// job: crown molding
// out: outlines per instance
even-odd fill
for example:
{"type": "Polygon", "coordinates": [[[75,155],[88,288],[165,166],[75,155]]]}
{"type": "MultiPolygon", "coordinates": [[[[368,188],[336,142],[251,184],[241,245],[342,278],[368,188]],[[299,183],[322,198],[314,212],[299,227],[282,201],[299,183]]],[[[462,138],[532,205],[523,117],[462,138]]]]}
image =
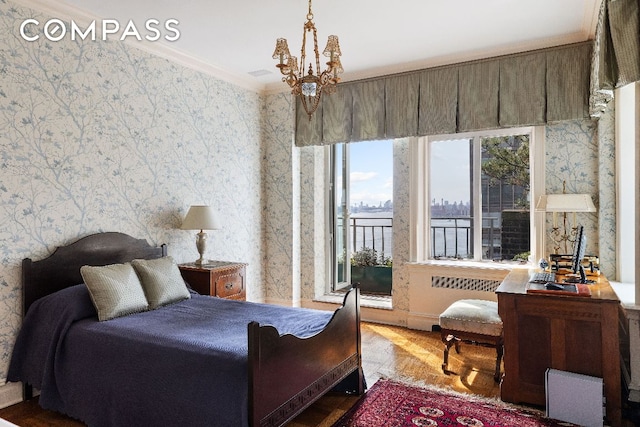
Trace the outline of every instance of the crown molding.
{"type": "MultiPolygon", "coordinates": [[[[508,55],[523,53],[531,51],[582,42],[586,41],[582,32],[558,37],[541,39],[534,41],[529,41],[522,43],[470,52],[466,52],[411,62],[353,72],[345,72],[341,81],[346,82],[355,81],[374,78],[396,74],[443,66],[459,64],[472,61],[487,59],[508,55]]],[[[267,86],[267,91],[270,87],[271,86],[267,86]]]]}
{"type": "MultiPolygon", "coordinates": [[[[262,95],[265,91],[265,84],[255,81],[253,77],[242,78],[223,69],[180,51],[162,41],[153,42],[133,40],[129,38],[122,42],[135,48],[178,64],[190,69],[203,73],[248,90],[255,92],[262,95]]],[[[13,0],[9,0],[18,6],[27,8],[57,18],[68,20],[72,20],[81,25],[88,25],[94,20],[99,21],[103,18],[76,7],[53,0],[21,0],[19,4],[13,0]]],[[[100,35],[100,28],[96,25],[96,33],[100,35]]]]}
{"type": "Polygon", "coordinates": [[[583,19],[583,32],[585,40],[591,39],[595,39],[600,10],[603,0],[593,0],[591,9],[589,12],[585,7],[585,15],[583,19]]]}

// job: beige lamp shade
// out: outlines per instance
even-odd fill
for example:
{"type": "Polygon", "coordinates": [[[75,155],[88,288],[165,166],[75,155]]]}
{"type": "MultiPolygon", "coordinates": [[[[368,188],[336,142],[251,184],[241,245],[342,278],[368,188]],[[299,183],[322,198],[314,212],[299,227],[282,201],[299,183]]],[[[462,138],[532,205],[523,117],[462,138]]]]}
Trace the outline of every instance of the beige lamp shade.
{"type": "Polygon", "coordinates": [[[539,212],[593,212],[597,211],[589,194],[551,194],[540,196],[536,204],[535,210],[539,212]]]}
{"type": "Polygon", "coordinates": [[[216,213],[211,206],[199,205],[192,205],[186,215],[182,223],[181,229],[186,230],[213,230],[220,229],[221,225],[216,213]]]}

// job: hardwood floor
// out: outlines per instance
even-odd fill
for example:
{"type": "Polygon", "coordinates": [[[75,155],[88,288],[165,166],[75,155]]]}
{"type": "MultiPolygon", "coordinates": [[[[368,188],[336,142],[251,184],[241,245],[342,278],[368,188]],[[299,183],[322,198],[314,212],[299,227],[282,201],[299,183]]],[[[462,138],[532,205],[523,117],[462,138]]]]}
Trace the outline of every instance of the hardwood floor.
{"type": "MultiPolygon", "coordinates": [[[[367,383],[371,385],[381,378],[397,379],[409,383],[420,385],[429,384],[461,392],[496,398],[499,398],[499,385],[493,380],[496,353],[494,349],[471,345],[461,344],[461,353],[457,354],[452,348],[449,357],[449,370],[452,374],[446,375],[442,372],[443,350],[444,346],[440,339],[440,333],[412,330],[400,327],[368,323],[362,323],[362,341],[363,367],[367,383]]],[[[357,401],[357,397],[348,397],[331,395],[324,397],[289,424],[288,427],[329,427],[357,401]]]]}
{"type": "MultiPolygon", "coordinates": [[[[462,344],[460,355],[452,349],[449,358],[449,370],[453,372],[446,376],[442,371],[443,346],[439,333],[410,330],[405,328],[368,323],[362,323],[362,334],[363,367],[367,382],[370,386],[381,377],[401,380],[418,385],[429,384],[462,392],[496,398],[499,398],[499,385],[493,381],[496,354],[494,349],[477,346],[462,344]]],[[[329,427],[357,401],[357,397],[331,394],[322,398],[289,424],[288,427],[329,427]]],[[[60,426],[79,427],[83,424],[59,414],[41,409],[35,401],[25,402],[0,410],[0,417],[20,426],[29,427],[56,427],[60,426]]],[[[636,425],[633,421],[625,421],[624,427],[636,425]]]]}

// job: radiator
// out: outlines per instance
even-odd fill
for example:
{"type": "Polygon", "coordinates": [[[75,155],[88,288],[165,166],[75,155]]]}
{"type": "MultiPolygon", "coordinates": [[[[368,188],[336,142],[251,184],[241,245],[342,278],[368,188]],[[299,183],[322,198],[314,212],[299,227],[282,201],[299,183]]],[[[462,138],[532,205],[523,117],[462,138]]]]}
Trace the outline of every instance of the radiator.
{"type": "Polygon", "coordinates": [[[588,427],[603,426],[603,418],[605,414],[603,391],[603,380],[600,378],[547,368],[545,381],[546,391],[546,415],[551,418],[588,427]]]}

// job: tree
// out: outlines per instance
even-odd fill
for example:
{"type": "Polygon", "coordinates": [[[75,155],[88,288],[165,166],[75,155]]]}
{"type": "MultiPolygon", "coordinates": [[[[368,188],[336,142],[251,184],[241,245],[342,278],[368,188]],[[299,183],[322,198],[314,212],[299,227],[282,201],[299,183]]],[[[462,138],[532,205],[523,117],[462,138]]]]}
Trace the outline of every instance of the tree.
{"type": "MultiPolygon", "coordinates": [[[[522,188],[526,194],[530,191],[529,150],[529,135],[519,135],[515,136],[486,138],[482,142],[483,159],[482,168],[483,174],[489,178],[489,185],[508,184],[522,188]]],[[[522,200],[518,203],[526,206],[526,201],[522,200]]]]}
{"type": "Polygon", "coordinates": [[[482,148],[484,153],[486,153],[486,159],[482,165],[482,170],[485,175],[491,178],[493,184],[500,182],[523,187],[528,192],[530,188],[529,167],[529,135],[519,135],[517,136],[485,138],[482,142],[482,148]]]}

